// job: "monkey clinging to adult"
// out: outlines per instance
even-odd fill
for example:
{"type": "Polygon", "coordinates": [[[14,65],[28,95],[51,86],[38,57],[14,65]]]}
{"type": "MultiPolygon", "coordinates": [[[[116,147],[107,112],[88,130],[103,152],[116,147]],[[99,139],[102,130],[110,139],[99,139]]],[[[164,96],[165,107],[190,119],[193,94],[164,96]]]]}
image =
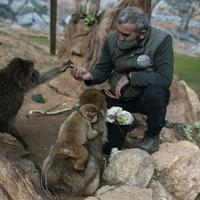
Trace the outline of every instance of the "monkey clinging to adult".
{"type": "Polygon", "coordinates": [[[98,114],[99,110],[97,106],[93,104],[87,104],[81,105],[78,110],[71,113],[68,117],[62,124],[60,128],[58,136],[55,143],[52,147],[48,155],[43,163],[42,170],[44,183],[47,188],[58,195],[63,192],[68,199],[70,195],[75,196],[79,196],[92,195],[96,190],[99,186],[100,176],[100,162],[102,158],[102,148],[104,137],[99,130],[92,127],[92,124],[98,122],[98,114]]]}
{"type": "Polygon", "coordinates": [[[86,104],[82,106],[76,111],[72,112],[62,124],[60,128],[58,136],[55,144],[51,153],[51,159],[54,160],[58,157],[60,156],[60,154],[73,158],[75,161],[74,165],[74,169],[79,171],[83,171],[88,158],[88,152],[84,145],[85,145],[88,140],[91,140],[97,137],[98,133],[97,131],[92,129],[92,123],[93,123],[97,122],[98,108],[93,104],[86,104]]]}
{"type": "MultiPolygon", "coordinates": [[[[8,65],[0,70],[0,132],[7,132],[11,134],[24,146],[27,151],[28,147],[25,141],[15,126],[14,121],[15,121],[15,117],[22,105],[25,93],[30,89],[55,77],[67,68],[65,66],[52,68],[43,72],[39,72],[34,69],[34,65],[32,61],[19,58],[15,58],[10,61],[8,65]]],[[[70,64],[72,63],[67,63],[70,64]]]]}

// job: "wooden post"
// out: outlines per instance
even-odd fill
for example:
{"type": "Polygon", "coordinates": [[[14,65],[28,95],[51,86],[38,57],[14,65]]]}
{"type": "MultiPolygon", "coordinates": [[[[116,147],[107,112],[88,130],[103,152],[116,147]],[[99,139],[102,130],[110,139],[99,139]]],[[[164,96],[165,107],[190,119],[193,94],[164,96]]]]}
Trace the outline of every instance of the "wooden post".
{"type": "Polygon", "coordinates": [[[57,16],[57,0],[51,0],[50,3],[50,53],[54,55],[55,55],[56,49],[56,32],[57,16]]]}

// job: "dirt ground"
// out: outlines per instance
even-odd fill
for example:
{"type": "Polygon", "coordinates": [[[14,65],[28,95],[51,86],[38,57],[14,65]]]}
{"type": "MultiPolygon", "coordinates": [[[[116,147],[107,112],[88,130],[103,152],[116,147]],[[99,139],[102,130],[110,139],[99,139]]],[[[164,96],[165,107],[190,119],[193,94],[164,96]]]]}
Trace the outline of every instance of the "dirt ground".
{"type": "MultiPolygon", "coordinates": [[[[49,85],[45,83],[37,88],[38,89],[33,90],[26,94],[24,103],[17,116],[16,123],[19,129],[22,133],[25,140],[29,146],[30,150],[30,154],[28,157],[28,159],[32,160],[41,166],[43,161],[47,155],[52,144],[55,142],[60,126],[67,116],[69,115],[70,111],[55,115],[51,115],[31,114],[28,112],[31,110],[40,110],[45,111],[50,110],[54,108],[53,110],[57,110],[65,108],[70,108],[74,107],[75,103],[76,103],[78,98],[59,94],[55,90],[50,89],[49,85]],[[43,104],[32,101],[31,96],[36,93],[42,94],[46,102],[43,104]]],[[[69,93],[73,93],[70,89],[70,84],[68,89],[69,93]]]]}

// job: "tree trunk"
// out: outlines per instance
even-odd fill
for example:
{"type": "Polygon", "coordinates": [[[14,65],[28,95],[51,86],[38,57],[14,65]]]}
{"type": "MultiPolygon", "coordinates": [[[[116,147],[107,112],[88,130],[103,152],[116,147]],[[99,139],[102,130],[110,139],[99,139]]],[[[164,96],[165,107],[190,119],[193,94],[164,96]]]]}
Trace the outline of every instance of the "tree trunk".
{"type": "Polygon", "coordinates": [[[110,8],[103,12],[96,23],[91,26],[86,26],[83,19],[78,20],[80,21],[75,22],[71,20],[65,31],[65,40],[63,45],[59,51],[58,56],[61,61],[67,58],[71,59],[76,65],[80,65],[89,68],[93,66],[98,60],[101,49],[106,36],[108,32],[112,30],[114,26],[116,17],[120,10],[128,6],[136,6],[142,8],[145,12],[150,13],[151,11],[151,0],[123,0],[120,4],[114,7],[110,8]]]}

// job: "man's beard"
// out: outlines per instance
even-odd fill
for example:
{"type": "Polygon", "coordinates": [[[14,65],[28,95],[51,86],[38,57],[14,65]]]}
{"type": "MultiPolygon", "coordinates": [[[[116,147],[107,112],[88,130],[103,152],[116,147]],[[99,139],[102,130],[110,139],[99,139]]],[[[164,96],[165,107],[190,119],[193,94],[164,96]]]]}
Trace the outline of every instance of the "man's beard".
{"type": "Polygon", "coordinates": [[[137,39],[136,39],[132,41],[126,41],[118,39],[117,44],[118,48],[121,50],[128,50],[133,48],[137,48],[139,45],[140,41],[137,39]]]}

